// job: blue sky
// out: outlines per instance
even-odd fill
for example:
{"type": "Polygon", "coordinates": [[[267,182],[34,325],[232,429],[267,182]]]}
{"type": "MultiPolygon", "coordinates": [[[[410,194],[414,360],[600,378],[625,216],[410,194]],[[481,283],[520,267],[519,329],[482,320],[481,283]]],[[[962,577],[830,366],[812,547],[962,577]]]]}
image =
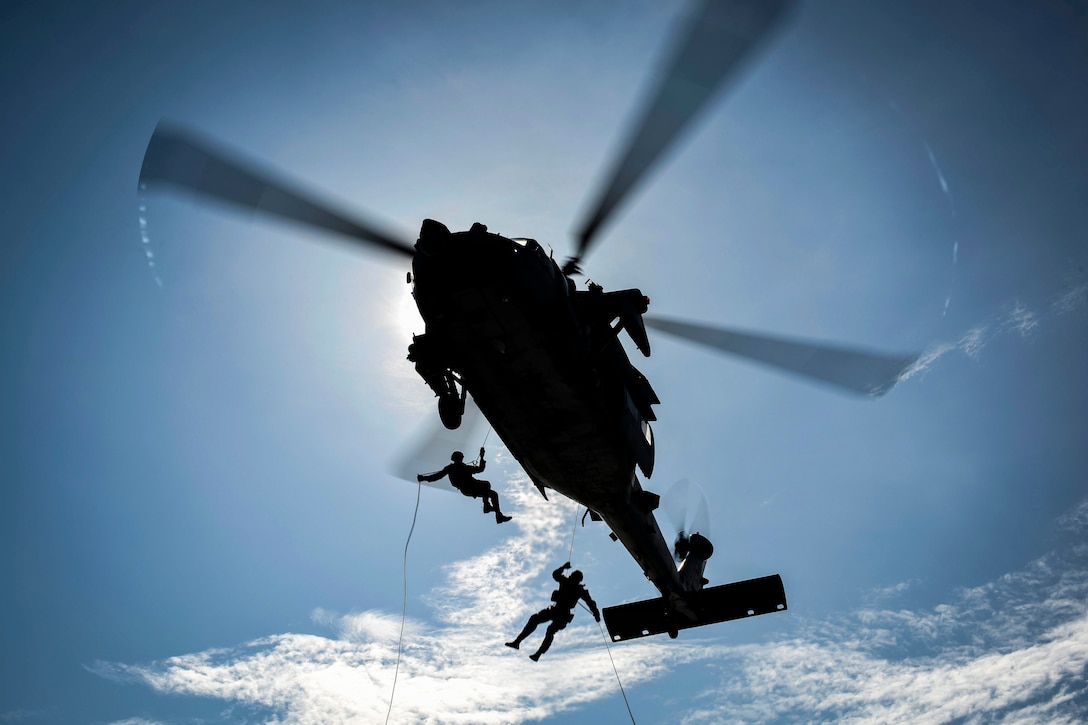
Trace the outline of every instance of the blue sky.
{"type": "MultiPolygon", "coordinates": [[[[0,723],[374,722],[387,716],[403,598],[402,557],[417,490],[389,473],[436,416],[432,396],[403,357],[411,333],[423,331],[397,262],[355,253],[314,233],[135,189],[145,144],[160,118],[186,124],[411,237],[424,217],[537,239],[563,254],[682,6],[678,2],[382,5],[328,1],[303,9],[288,3],[115,3],[94,9],[52,2],[5,6],[0,26],[3,213],[0,393],[0,723]]],[[[660,396],[654,491],[688,478],[706,491],[716,552],[706,572],[717,583],[781,572],[790,612],[611,648],[637,722],[1081,722],[1088,716],[1085,531],[1086,429],[1088,169],[1086,15],[1076,3],[804,3],[789,26],[616,215],[584,267],[606,289],[641,287],[657,314],[921,355],[920,364],[882,400],[861,401],[659,337],[642,368],[660,396]]],[[[551,570],[571,556],[602,606],[652,595],[638,569],[600,527],[577,528],[573,505],[542,500],[492,435],[487,473],[516,519],[497,528],[465,499],[424,487],[408,560],[407,627],[391,722],[621,722],[628,716],[599,629],[583,611],[538,664],[501,645],[547,600],[551,570]]]]}

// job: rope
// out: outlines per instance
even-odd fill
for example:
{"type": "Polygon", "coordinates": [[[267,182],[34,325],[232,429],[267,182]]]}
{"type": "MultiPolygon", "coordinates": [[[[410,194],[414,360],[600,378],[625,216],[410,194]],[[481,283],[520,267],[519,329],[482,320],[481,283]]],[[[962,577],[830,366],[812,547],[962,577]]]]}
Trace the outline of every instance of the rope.
{"type": "MultiPolygon", "coordinates": [[[[422,481],[419,481],[417,488],[417,496],[410,530],[405,545],[403,561],[403,593],[402,616],[398,641],[398,652],[389,704],[385,721],[387,725],[391,714],[399,671],[399,667],[402,654],[404,628],[406,620],[407,594],[407,560],[408,550],[417,519],[421,495],[422,481]]],[[[491,433],[492,429],[490,426],[481,448],[485,445],[491,433]]]]}
{"type": "Polygon", "coordinates": [[[573,550],[574,540],[577,529],[578,521],[577,508],[575,512],[574,524],[569,551],[567,561],[570,562],[571,560],[573,550]]]}
{"type": "Polygon", "coordinates": [[[417,497],[412,522],[405,546],[403,566],[403,594],[402,617],[398,645],[398,651],[394,677],[385,723],[388,724],[391,713],[399,671],[402,650],[404,629],[406,618],[407,594],[407,561],[408,549],[416,523],[420,501],[422,482],[420,481],[417,488],[417,497]]]}
{"type": "MultiPolygon", "coordinates": [[[[405,545],[403,561],[403,593],[402,616],[398,641],[398,652],[392,688],[385,723],[388,724],[392,709],[399,672],[399,668],[403,646],[403,636],[406,619],[407,597],[407,556],[410,543],[417,519],[421,495],[422,482],[418,482],[417,495],[411,526],[405,545]]],[[[628,712],[632,725],[637,725],[628,699],[611,652],[609,641],[602,624],[598,622],[609,658],[628,712]]],[[[570,547],[568,553],[568,562],[572,555],[575,536],[577,530],[578,518],[576,509],[570,547]]],[[[579,602],[583,609],[592,614],[583,602],[579,602]]],[[[490,428],[484,441],[485,445],[490,432],[490,428]]]]}
{"type": "Polygon", "coordinates": [[[611,663],[622,695],[631,721],[632,725],[637,725],[626,694],[610,649],[609,638],[604,629],[602,623],[597,622],[605,642],[606,649],[611,663]]]}
{"type": "MultiPolygon", "coordinates": [[[[488,439],[493,429],[490,425],[487,433],[486,433],[483,441],[481,444],[481,452],[486,445],[488,439]]],[[[475,463],[479,464],[483,458],[482,453],[475,461],[475,463]]]]}
{"type": "MultiPolygon", "coordinates": [[[[605,631],[602,623],[598,621],[598,625],[605,643],[606,650],[613,668],[614,673],[628,712],[632,725],[637,725],[633,713],[614,660],[611,653],[609,638],[605,631]]],[[[578,518],[576,509],[574,527],[572,533],[570,548],[568,552],[568,563],[571,559],[573,548],[575,534],[577,530],[578,518]]],[[[592,615],[592,611],[588,608],[584,602],[580,601],[577,603],[586,611],[592,615]]]]}

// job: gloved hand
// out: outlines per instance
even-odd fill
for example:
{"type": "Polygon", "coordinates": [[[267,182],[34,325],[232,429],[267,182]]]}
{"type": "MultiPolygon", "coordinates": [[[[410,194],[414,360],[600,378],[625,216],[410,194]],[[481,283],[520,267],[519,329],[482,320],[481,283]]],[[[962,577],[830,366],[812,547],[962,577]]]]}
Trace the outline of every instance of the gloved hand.
{"type": "Polygon", "coordinates": [[[485,451],[484,446],[480,448],[479,456],[481,460],[484,458],[485,451]]]}
{"type": "Polygon", "coordinates": [[[417,474],[417,482],[422,482],[423,480],[423,475],[421,474],[417,474]]]}

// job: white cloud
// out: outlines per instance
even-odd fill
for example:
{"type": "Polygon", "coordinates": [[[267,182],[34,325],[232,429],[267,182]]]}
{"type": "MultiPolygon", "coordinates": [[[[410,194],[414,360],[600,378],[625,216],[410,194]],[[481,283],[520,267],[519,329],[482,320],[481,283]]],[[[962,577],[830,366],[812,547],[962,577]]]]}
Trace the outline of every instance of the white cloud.
{"type": "Polygon", "coordinates": [[[686,723],[733,721],[822,721],[893,723],[996,722],[1048,723],[1083,722],[1088,710],[1088,548],[1081,543],[1088,521],[1088,505],[1082,505],[1062,522],[1068,539],[1052,553],[985,586],[962,591],[955,602],[924,611],[864,609],[838,622],[810,623],[798,638],[770,645],[737,647],[726,656],[721,688],[713,694],[713,703],[690,714],[686,723]]]}
{"type": "Polygon", "coordinates": [[[1039,323],[1039,316],[1021,303],[1017,302],[1009,313],[1005,317],[1003,324],[1010,329],[1013,330],[1022,336],[1026,336],[1035,330],[1039,323]]]}
{"type": "Polygon", "coordinates": [[[954,213],[955,213],[955,204],[950,189],[949,185],[938,163],[934,153],[928,143],[923,142],[931,164],[936,174],[942,191],[954,213]]]}
{"type": "Polygon", "coordinates": [[[987,344],[1000,335],[1015,333],[1024,338],[1030,337],[1047,317],[1065,315],[1084,307],[1088,299],[1088,285],[1080,284],[1066,289],[1051,300],[1042,313],[1033,311],[1020,301],[1016,301],[993,320],[970,329],[958,341],[938,343],[923,353],[915,363],[900,375],[899,382],[928,372],[938,360],[957,350],[976,361],[987,344]]]}
{"type": "MultiPolygon", "coordinates": [[[[566,529],[574,510],[572,504],[544,501],[525,479],[501,495],[513,505],[517,535],[476,557],[447,566],[446,582],[426,598],[437,615],[437,623],[407,621],[391,721],[439,723],[510,723],[543,718],[617,693],[617,684],[601,630],[582,610],[539,663],[530,662],[525,651],[514,651],[502,645],[518,631],[531,612],[548,603],[526,593],[534,582],[566,556],[566,529]]],[[[385,719],[397,661],[400,616],[371,611],[340,616],[318,608],[312,615],[314,622],[336,629],[333,635],[279,634],[230,648],[210,650],[144,665],[97,663],[92,670],[111,679],[145,684],[160,692],[217,698],[272,712],[278,723],[380,722],[385,719]]],[[[649,641],[624,644],[611,650],[625,687],[647,681],[679,663],[707,657],[704,645],[649,641]]],[[[542,630],[529,639],[526,646],[536,646],[542,630]]]]}
{"type": "MultiPolygon", "coordinates": [[[[741,661],[740,673],[725,679],[718,695],[728,702],[692,714],[686,722],[719,721],[723,712],[735,713],[740,720],[769,721],[784,719],[851,721],[882,723],[939,723],[957,721],[1083,722],[1084,711],[1063,712],[1074,693],[1085,694],[1084,670],[1088,664],[1088,616],[1054,627],[1035,643],[1008,651],[992,651],[969,658],[961,652],[944,652],[934,657],[902,659],[876,656],[866,648],[887,643],[894,630],[861,631],[844,639],[813,636],[764,647],[749,647],[735,653],[741,661]]],[[[901,627],[924,627],[931,623],[908,616],[896,624],[901,627]]]]}
{"type": "Polygon", "coordinates": [[[1088,284],[1080,283],[1069,287],[1052,302],[1051,309],[1057,314],[1066,314],[1083,307],[1088,299],[1088,284]]]}

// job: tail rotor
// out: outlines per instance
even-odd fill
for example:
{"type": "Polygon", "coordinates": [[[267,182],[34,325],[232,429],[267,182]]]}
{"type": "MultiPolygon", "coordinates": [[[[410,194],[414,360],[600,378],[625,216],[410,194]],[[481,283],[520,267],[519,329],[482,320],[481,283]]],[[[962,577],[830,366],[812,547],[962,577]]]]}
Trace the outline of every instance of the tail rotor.
{"type": "Polygon", "coordinates": [[[707,560],[712,556],[714,548],[709,538],[709,510],[705,494],[699,486],[684,479],[671,486],[663,498],[663,506],[677,534],[674,545],[674,556],[678,564],[678,572],[685,591],[700,591],[708,581],[703,575],[707,560]]]}

